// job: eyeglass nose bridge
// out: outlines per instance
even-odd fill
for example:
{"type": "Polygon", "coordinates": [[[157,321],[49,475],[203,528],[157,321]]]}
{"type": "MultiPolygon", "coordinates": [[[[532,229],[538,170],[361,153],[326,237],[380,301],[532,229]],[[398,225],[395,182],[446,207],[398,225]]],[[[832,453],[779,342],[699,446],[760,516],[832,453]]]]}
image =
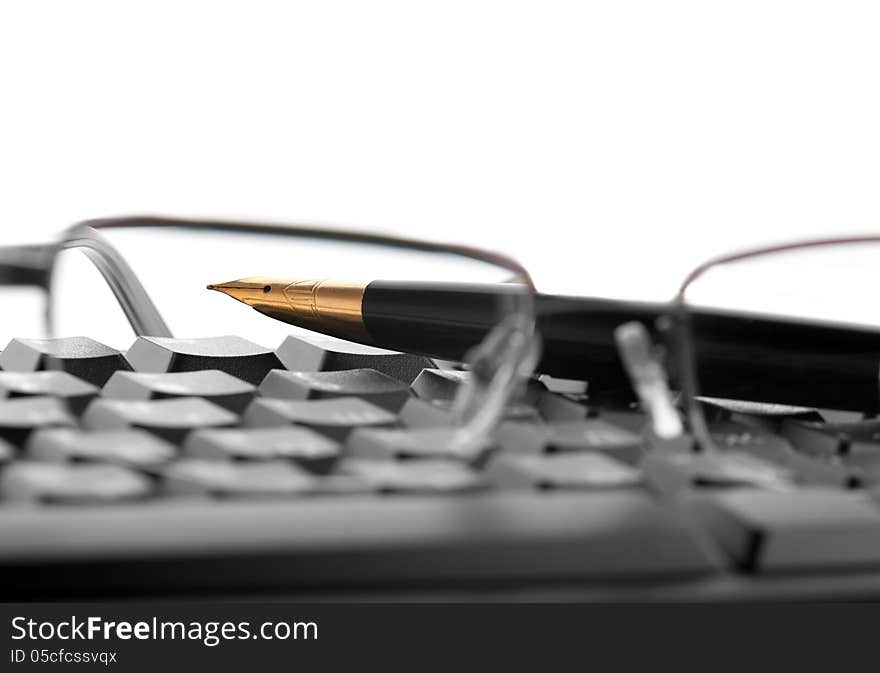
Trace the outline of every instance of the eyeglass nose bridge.
{"type": "Polygon", "coordinates": [[[483,440],[502,420],[508,404],[515,399],[524,381],[532,374],[541,352],[542,344],[540,336],[535,329],[531,301],[527,300],[522,312],[510,316],[497,325],[483,341],[469,352],[466,359],[471,368],[471,375],[459,389],[453,404],[453,413],[458,423],[469,432],[459,433],[455,449],[468,453],[478,448],[483,440]],[[471,415],[471,410],[477,410],[476,415],[471,415]]]}

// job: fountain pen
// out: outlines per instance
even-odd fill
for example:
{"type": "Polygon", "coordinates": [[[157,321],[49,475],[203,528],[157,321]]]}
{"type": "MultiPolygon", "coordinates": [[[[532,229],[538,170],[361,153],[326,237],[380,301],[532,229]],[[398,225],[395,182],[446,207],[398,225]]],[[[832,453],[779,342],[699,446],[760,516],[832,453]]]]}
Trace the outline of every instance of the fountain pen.
{"type": "MultiPolygon", "coordinates": [[[[877,413],[880,409],[880,331],[856,326],[800,320],[765,315],[699,309],[690,314],[700,393],[712,397],[877,413]]],[[[509,284],[476,284],[374,280],[370,282],[347,282],[331,280],[300,280],[253,277],[207,286],[226,294],[277,320],[358,343],[459,362],[515,304],[523,287],[509,284]]],[[[536,294],[533,301],[537,328],[544,346],[536,371],[556,377],[589,381],[590,392],[629,390],[629,382],[615,347],[614,329],[622,323],[637,320],[658,336],[657,321],[671,312],[670,304],[633,302],[600,298],[536,294]]]]}

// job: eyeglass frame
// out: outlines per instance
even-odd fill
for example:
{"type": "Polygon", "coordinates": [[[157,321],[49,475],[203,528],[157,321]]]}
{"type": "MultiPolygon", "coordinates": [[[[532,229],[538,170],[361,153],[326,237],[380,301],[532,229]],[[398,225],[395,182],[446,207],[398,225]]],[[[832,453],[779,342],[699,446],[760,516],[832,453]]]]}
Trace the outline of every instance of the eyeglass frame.
{"type": "MultiPolygon", "coordinates": [[[[453,254],[507,269],[512,272],[512,281],[523,284],[532,294],[536,291],[533,279],[525,267],[512,258],[500,253],[470,246],[328,227],[152,216],[128,216],[81,221],[63,231],[60,241],[54,243],[0,247],[0,286],[36,286],[50,293],[56,258],[62,251],[81,248],[108,284],[137,336],[174,337],[158,308],[122,255],[100,234],[100,230],[143,227],[222,231],[266,235],[286,235],[390,247],[433,253],[453,254]]],[[[880,243],[880,236],[853,236],[804,240],[751,248],[712,258],[696,267],[685,277],[670,305],[669,312],[657,322],[666,343],[666,367],[674,369],[684,403],[684,411],[696,444],[711,447],[712,442],[700,403],[694,338],[690,325],[690,313],[686,298],[687,289],[712,268],[767,255],[817,247],[863,243],[880,243]]],[[[46,325],[50,335],[54,328],[51,302],[47,302],[46,325]]]]}
{"type": "MultiPolygon", "coordinates": [[[[59,242],[43,244],[0,247],[0,286],[36,286],[50,293],[55,260],[63,250],[82,249],[102,275],[122,308],[136,336],[173,337],[172,333],[156,305],[124,258],[99,232],[106,229],[147,227],[160,228],[221,231],[267,235],[285,235],[398,248],[414,251],[457,255],[509,270],[512,274],[511,281],[522,284],[531,292],[535,291],[534,281],[526,268],[509,256],[477,247],[337,228],[221,220],[211,220],[146,216],[128,216],[85,220],[63,231],[59,242]]],[[[54,322],[49,308],[46,317],[48,332],[52,333],[54,322]]]]}
{"type": "MultiPolygon", "coordinates": [[[[521,264],[504,254],[466,245],[435,242],[391,235],[334,228],[221,220],[208,220],[151,216],[129,216],[87,220],[69,227],[56,243],[0,247],[0,286],[37,286],[51,296],[52,281],[58,255],[65,250],[81,249],[102,275],[123,311],[136,336],[174,337],[157,306],[125,259],[100,232],[101,230],[144,227],[235,232],[259,235],[277,235],[389,247],[414,251],[454,255],[489,264],[512,272],[509,281],[524,285],[529,302],[513,323],[504,320],[469,354],[474,373],[468,384],[461,387],[453,405],[453,413],[459,424],[452,447],[466,454],[482,449],[488,434],[500,420],[508,403],[516,393],[520,384],[533,370],[540,348],[540,338],[535,333],[531,298],[536,290],[530,274],[521,264]]],[[[47,301],[44,320],[48,334],[55,334],[52,301],[47,301]]]]}
{"type": "Polygon", "coordinates": [[[667,343],[667,368],[674,368],[683,402],[683,409],[696,448],[710,451],[716,448],[712,439],[699,398],[699,382],[697,370],[696,343],[692,328],[691,312],[687,303],[686,294],[696,281],[712,269],[731,264],[775,254],[842,245],[869,243],[880,243],[880,235],[863,235],[796,240],[778,244],[748,248],[711,258],[694,268],[681,283],[671,304],[670,312],[658,321],[658,326],[667,343]]]}

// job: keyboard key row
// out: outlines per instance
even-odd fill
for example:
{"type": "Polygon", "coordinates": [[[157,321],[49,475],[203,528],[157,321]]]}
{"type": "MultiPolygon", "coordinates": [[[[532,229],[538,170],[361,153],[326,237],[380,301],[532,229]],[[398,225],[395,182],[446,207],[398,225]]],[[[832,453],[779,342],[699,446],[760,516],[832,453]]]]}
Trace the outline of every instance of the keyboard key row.
{"type": "Polygon", "coordinates": [[[8,398],[39,396],[50,396],[62,399],[71,411],[78,415],[82,413],[90,401],[99,395],[100,388],[67,372],[61,371],[14,372],[8,371],[0,371],[0,396],[8,398]]]}
{"type": "Polygon", "coordinates": [[[167,467],[163,474],[163,487],[168,495],[211,495],[225,497],[283,496],[311,494],[316,488],[315,478],[295,465],[284,461],[274,461],[239,463],[193,459],[179,461],[167,467]]]}
{"type": "Polygon", "coordinates": [[[397,416],[388,411],[356,397],[345,397],[305,401],[258,398],[248,408],[243,419],[245,426],[260,427],[296,424],[308,426],[338,441],[343,441],[355,427],[372,426],[391,426],[397,424],[397,416]]]}
{"type": "Polygon", "coordinates": [[[35,461],[68,462],[100,462],[127,466],[148,470],[154,469],[174,458],[177,454],[176,447],[153,434],[141,429],[87,431],[73,428],[51,428],[33,432],[26,445],[25,458],[35,461]]]}
{"type": "Polygon", "coordinates": [[[131,366],[121,352],[87,337],[70,337],[58,339],[12,339],[0,355],[0,368],[6,371],[16,371],[59,370],[64,371],[97,386],[103,386],[113,373],[120,370],[130,370],[131,366]]]}
{"type": "Polygon", "coordinates": [[[266,428],[202,429],[194,432],[188,437],[183,447],[185,455],[200,459],[238,461],[265,461],[285,459],[291,460],[315,473],[327,473],[342,453],[339,443],[305,427],[283,426],[266,428]]]}
{"type": "Polygon", "coordinates": [[[295,497],[283,502],[182,502],[175,506],[131,505],[117,508],[95,507],[57,515],[21,508],[0,510],[0,554],[5,562],[26,563],[45,568],[32,582],[43,594],[71,586],[129,592],[175,588],[191,592],[215,589],[220,578],[241,591],[276,590],[306,578],[319,578],[324,583],[359,583],[385,587],[415,582],[508,582],[585,581],[607,588],[609,581],[660,579],[672,592],[680,591],[683,578],[705,579],[720,570],[706,543],[674,509],[659,507],[649,494],[634,488],[585,493],[559,493],[536,497],[514,492],[500,497],[471,496],[430,498],[355,497],[328,504],[325,498],[295,497]],[[162,550],[161,565],[150,565],[142,572],[94,572],[107,563],[118,565],[121,550],[162,550]],[[192,568],[181,561],[208,557],[225,559],[215,572],[174,574],[177,584],[167,584],[168,568],[192,568]],[[47,564],[47,548],[50,560],[76,560],[63,566],[47,564]],[[54,547],[45,540],[64,540],[64,547],[54,547]],[[71,525],[83,534],[70,535],[71,525]]]}
{"type": "Polygon", "coordinates": [[[390,351],[347,341],[316,333],[299,331],[296,336],[288,336],[275,351],[284,368],[293,371],[334,371],[360,369],[373,369],[409,384],[417,377],[424,368],[431,368],[433,364],[430,359],[420,356],[390,351]]]}
{"type": "Polygon", "coordinates": [[[181,444],[191,431],[201,428],[235,426],[238,422],[240,416],[201,398],[188,397],[145,401],[101,399],[95,400],[88,408],[83,418],[83,426],[88,429],[116,429],[139,428],[145,429],[174,444],[181,444]]]}
{"type": "MultiPolygon", "coordinates": [[[[14,339],[0,356],[0,396],[49,395],[62,398],[73,413],[80,415],[96,395],[117,399],[151,400],[175,397],[202,397],[241,415],[254,396],[301,400],[356,396],[393,412],[402,412],[404,424],[410,427],[440,427],[454,423],[450,403],[469,372],[435,369],[427,358],[376,349],[318,335],[304,334],[287,338],[276,352],[236,336],[183,339],[156,337],[139,337],[125,354],[91,339],[76,337],[53,339],[14,339]]],[[[581,420],[587,417],[587,406],[579,400],[550,392],[542,382],[531,380],[520,403],[511,407],[507,417],[530,421],[581,420]]]]}
{"type": "Polygon", "coordinates": [[[185,458],[170,462],[150,473],[144,473],[128,466],[86,462],[23,461],[12,464],[0,472],[0,494],[5,500],[71,504],[139,500],[153,496],[282,497],[315,495],[396,494],[444,494],[466,492],[483,488],[487,484],[481,475],[458,463],[443,461],[423,461],[395,463],[351,459],[343,462],[333,475],[317,475],[290,461],[277,460],[238,462],[185,458]]]}
{"type": "Polygon", "coordinates": [[[455,441],[455,429],[448,427],[435,427],[411,429],[372,427],[360,427],[353,430],[348,437],[345,445],[346,453],[351,456],[368,459],[393,461],[419,459],[457,460],[477,463],[497,447],[491,440],[479,447],[458,446],[455,441]]]}
{"type": "Polygon", "coordinates": [[[61,370],[97,386],[103,386],[116,371],[134,371],[151,373],[219,370],[257,386],[272,369],[316,372],[372,368],[408,384],[424,369],[434,365],[428,358],[370,347],[300,330],[298,336],[290,336],[274,351],[237,336],[202,337],[198,338],[138,337],[126,353],[86,337],[69,337],[49,339],[12,339],[0,355],[0,369],[12,372],[30,372],[42,370],[61,370]]]}
{"type": "Polygon", "coordinates": [[[254,385],[220,370],[202,370],[204,371],[166,373],[120,372],[114,373],[102,390],[102,395],[107,398],[139,400],[146,400],[188,397],[201,397],[230,411],[241,414],[255,395],[256,389],[254,385]]]}
{"type": "MultiPolygon", "coordinates": [[[[410,397],[400,410],[400,418],[402,423],[408,427],[415,428],[446,427],[455,425],[456,419],[451,402],[442,400],[434,402],[430,402],[417,397],[410,397]]],[[[516,420],[540,423],[541,419],[534,407],[524,404],[514,404],[505,409],[505,418],[509,420],[516,420]]]]}
{"type": "Polygon", "coordinates": [[[39,428],[65,426],[72,427],[76,424],[76,420],[61,400],[53,397],[35,396],[17,398],[3,401],[0,405],[0,437],[12,444],[22,446],[34,430],[39,428]]]}
{"type": "Polygon", "coordinates": [[[255,385],[260,383],[269,371],[283,366],[273,351],[237,336],[185,339],[148,337],[139,337],[125,355],[133,369],[140,372],[195,372],[203,370],[219,370],[255,385]]]}
{"type": "MultiPolygon", "coordinates": [[[[103,462],[128,466],[150,471],[180,456],[219,461],[239,461],[254,462],[276,460],[291,460],[316,473],[326,473],[341,455],[340,444],[305,427],[288,426],[273,428],[240,428],[195,430],[189,436],[181,449],[153,434],[142,429],[102,430],[84,430],[67,427],[48,428],[35,431],[26,442],[22,457],[34,461],[73,462],[103,462]]],[[[0,440],[0,462],[11,460],[17,452],[13,446],[0,440]]]]}
{"type": "Polygon", "coordinates": [[[537,454],[542,453],[560,453],[578,451],[601,451],[617,457],[628,463],[635,464],[641,458],[643,441],[641,436],[600,419],[586,419],[579,421],[562,421],[540,424],[509,421],[501,423],[495,433],[496,440],[505,450],[515,453],[537,454]]]}
{"type": "MultiPolygon", "coordinates": [[[[340,372],[364,369],[375,370],[405,384],[412,384],[413,391],[422,398],[432,401],[453,399],[460,384],[469,376],[468,372],[436,369],[428,358],[380,349],[303,331],[295,336],[290,336],[274,351],[237,336],[202,337],[189,339],[165,337],[138,337],[126,353],[85,337],[70,337],[51,339],[13,339],[0,356],[0,368],[6,371],[62,370],[101,387],[116,370],[152,373],[219,370],[257,386],[272,369],[302,372],[340,372]]],[[[535,379],[529,383],[523,402],[534,406],[548,389],[535,379]]],[[[574,407],[576,418],[585,413],[585,406],[574,407]]],[[[321,380],[307,383],[320,389],[321,380]]],[[[368,389],[379,383],[366,382],[368,389]]],[[[551,394],[547,399],[564,398],[551,394]]]]}
{"type": "Polygon", "coordinates": [[[547,456],[537,455],[506,455],[493,457],[488,466],[487,477],[498,487],[537,489],[581,489],[616,488],[636,486],[642,482],[639,470],[622,462],[601,453],[579,453],[547,456]]]}
{"type": "Polygon", "coordinates": [[[589,454],[496,456],[483,473],[463,461],[441,458],[389,461],[358,457],[340,457],[333,444],[320,444],[321,436],[307,437],[282,459],[275,456],[284,452],[263,452],[259,459],[229,460],[228,454],[205,450],[217,445],[200,440],[189,443],[179,458],[173,447],[145,433],[110,431],[83,433],[72,429],[42,431],[28,444],[26,459],[7,466],[0,478],[0,493],[4,499],[52,502],[82,502],[139,499],[152,495],[196,494],[228,497],[360,493],[424,494],[461,493],[487,488],[549,490],[628,488],[641,485],[640,474],[633,468],[600,453],[589,454]],[[304,447],[317,449],[310,453],[304,447]]]}
{"type": "MultiPolygon", "coordinates": [[[[208,427],[225,427],[239,424],[239,416],[215,403],[199,397],[159,397],[151,399],[112,399],[107,397],[93,400],[83,417],[83,425],[90,429],[145,428],[175,443],[181,443],[190,431],[208,427]]],[[[275,426],[296,424],[313,427],[340,440],[344,439],[352,429],[367,426],[398,426],[398,418],[391,412],[358,398],[341,397],[319,400],[291,400],[258,398],[249,405],[244,416],[244,424],[251,427],[275,426]]],[[[0,434],[19,444],[35,429],[58,426],[72,426],[76,422],[58,399],[42,396],[0,401],[0,434]]],[[[428,444],[413,450],[430,453],[444,451],[442,446],[453,433],[448,423],[427,427],[437,432],[414,433],[409,439],[403,432],[396,435],[397,444],[407,442],[412,446],[423,444],[423,439],[428,439],[428,444]]],[[[163,382],[149,388],[159,388],[165,394],[191,392],[188,388],[173,388],[163,382]]],[[[148,389],[137,386],[137,394],[146,396],[148,389]]]]}
{"type": "Polygon", "coordinates": [[[17,462],[5,468],[0,476],[0,492],[6,500],[21,501],[37,501],[51,503],[85,503],[139,500],[148,497],[153,490],[151,481],[148,477],[124,467],[106,464],[70,464],[46,462],[17,462]]]}

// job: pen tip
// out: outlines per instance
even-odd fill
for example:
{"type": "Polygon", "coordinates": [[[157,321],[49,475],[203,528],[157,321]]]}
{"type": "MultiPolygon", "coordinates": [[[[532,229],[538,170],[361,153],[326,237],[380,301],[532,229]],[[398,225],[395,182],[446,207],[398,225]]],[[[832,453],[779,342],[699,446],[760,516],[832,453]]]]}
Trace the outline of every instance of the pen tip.
{"type": "Polygon", "coordinates": [[[253,277],[255,278],[246,278],[219,283],[211,283],[206,286],[208,290],[212,290],[220,292],[245,303],[251,305],[258,300],[262,299],[267,290],[266,290],[268,279],[253,277]]]}
{"type": "Polygon", "coordinates": [[[227,292],[231,289],[240,289],[248,286],[242,280],[235,280],[221,283],[210,283],[205,287],[209,290],[213,290],[221,292],[227,292]]]}
{"type": "Polygon", "coordinates": [[[230,289],[232,289],[241,286],[234,281],[219,283],[211,283],[206,285],[206,289],[216,291],[227,294],[230,294],[230,289]]]}

